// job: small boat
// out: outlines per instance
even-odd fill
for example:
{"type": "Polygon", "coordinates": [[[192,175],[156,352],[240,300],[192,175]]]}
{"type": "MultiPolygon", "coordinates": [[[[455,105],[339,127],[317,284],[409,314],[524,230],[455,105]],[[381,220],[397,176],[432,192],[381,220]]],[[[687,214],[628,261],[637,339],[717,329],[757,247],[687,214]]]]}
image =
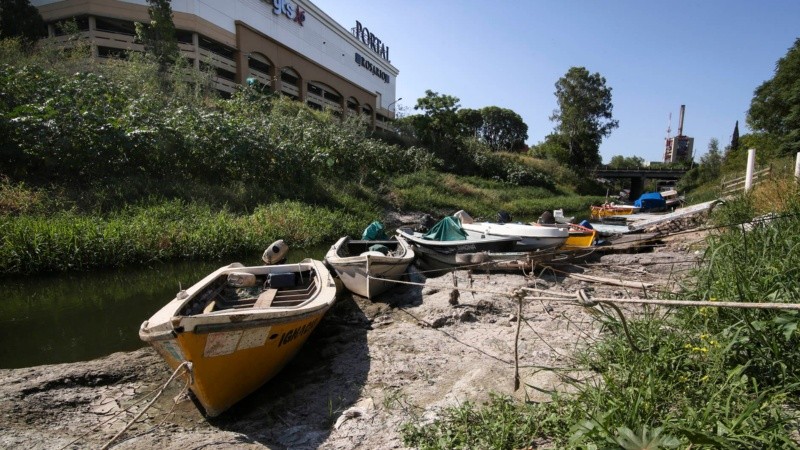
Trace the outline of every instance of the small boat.
{"type": "Polygon", "coordinates": [[[575,216],[570,216],[568,217],[564,216],[564,214],[563,209],[555,209],[557,210],[553,210],[553,215],[556,223],[561,224],[569,224],[575,221],[575,216]]]}
{"type": "Polygon", "coordinates": [[[561,248],[568,250],[592,247],[596,242],[597,235],[597,231],[591,228],[585,227],[578,224],[569,224],[569,236],[562,246],[561,248]]]}
{"type": "Polygon", "coordinates": [[[515,247],[518,237],[498,237],[463,229],[457,219],[447,215],[426,234],[407,229],[401,228],[396,231],[398,238],[407,241],[413,248],[416,255],[415,264],[428,276],[436,276],[460,268],[472,265],[479,265],[484,262],[488,253],[511,252],[515,247]]]}
{"type": "Polygon", "coordinates": [[[671,189],[660,192],[663,199],[665,200],[666,208],[670,210],[674,210],[675,208],[679,207],[684,203],[685,199],[684,197],[679,195],[677,190],[671,189]]]}
{"type": "Polygon", "coordinates": [[[189,388],[208,416],[215,417],[274,377],[294,356],[335,301],[336,287],[332,275],[321,261],[307,259],[298,263],[247,267],[235,263],[219,268],[186,290],[181,290],[176,297],[142,324],[139,331],[140,338],[152,346],[173,370],[189,362],[189,388]]]}
{"type": "Polygon", "coordinates": [[[407,241],[398,239],[380,240],[354,240],[347,236],[341,238],[332,246],[325,256],[325,263],[333,269],[346,288],[351,292],[370,299],[388,290],[397,284],[382,279],[398,280],[405,272],[414,259],[415,253],[407,241]]]}
{"type": "Polygon", "coordinates": [[[619,215],[628,215],[637,213],[641,209],[639,206],[631,205],[617,205],[613,203],[607,203],[601,206],[591,206],[590,218],[594,220],[598,220],[605,217],[619,215]]]}
{"type": "Polygon", "coordinates": [[[569,234],[566,226],[514,223],[475,222],[465,211],[461,210],[454,215],[462,221],[462,226],[465,230],[482,234],[493,237],[516,237],[518,240],[513,251],[526,251],[545,250],[557,248],[565,242],[569,234]]]}

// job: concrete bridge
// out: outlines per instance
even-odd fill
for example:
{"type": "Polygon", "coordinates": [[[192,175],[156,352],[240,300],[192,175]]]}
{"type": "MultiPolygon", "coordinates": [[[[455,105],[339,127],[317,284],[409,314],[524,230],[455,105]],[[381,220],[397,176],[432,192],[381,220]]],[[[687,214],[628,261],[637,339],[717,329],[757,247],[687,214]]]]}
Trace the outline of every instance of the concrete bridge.
{"type": "Polygon", "coordinates": [[[654,167],[654,168],[643,167],[639,168],[612,168],[608,166],[598,166],[592,172],[595,178],[618,179],[623,178],[627,178],[631,180],[631,190],[630,199],[638,199],[642,193],[647,179],[668,180],[679,180],[687,171],[687,169],[665,168],[654,167]]]}

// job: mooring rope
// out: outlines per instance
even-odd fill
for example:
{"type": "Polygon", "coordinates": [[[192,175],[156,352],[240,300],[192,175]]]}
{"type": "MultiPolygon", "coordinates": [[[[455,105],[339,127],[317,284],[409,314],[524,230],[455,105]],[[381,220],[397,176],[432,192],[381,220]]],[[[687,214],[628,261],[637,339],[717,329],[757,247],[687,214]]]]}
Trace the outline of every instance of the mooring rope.
{"type": "MultiPolygon", "coordinates": [[[[605,303],[638,304],[648,304],[675,307],[703,307],[726,308],[755,309],[796,310],[800,310],[800,303],[754,302],[722,301],[674,300],[663,300],[640,298],[591,298],[592,301],[605,303]]],[[[455,289],[470,292],[515,297],[515,291],[501,291],[446,285],[433,286],[423,283],[367,276],[368,278],[387,282],[424,287],[430,287],[442,289],[455,289]]],[[[547,292],[551,296],[524,296],[528,300],[539,300],[572,303],[581,301],[575,299],[577,294],[554,293],[525,287],[521,287],[517,289],[539,292],[547,292]]]]}
{"type": "Polygon", "coordinates": [[[184,368],[191,376],[192,363],[188,361],[184,361],[178,366],[153,399],[119,432],[113,437],[103,446],[102,445],[101,450],[106,450],[144,414],[161,396],[167,387],[184,368]]]}

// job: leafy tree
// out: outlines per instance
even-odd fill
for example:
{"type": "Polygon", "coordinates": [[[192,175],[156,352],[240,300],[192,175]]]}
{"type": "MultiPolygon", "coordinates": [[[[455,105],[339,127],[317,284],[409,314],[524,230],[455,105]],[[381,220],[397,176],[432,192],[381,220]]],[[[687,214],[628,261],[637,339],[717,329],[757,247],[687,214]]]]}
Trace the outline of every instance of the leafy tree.
{"type": "Polygon", "coordinates": [[[503,150],[518,150],[525,147],[524,141],[529,137],[527,136],[528,127],[519,115],[512,110],[494,106],[490,106],[479,110],[483,119],[483,125],[481,128],[481,136],[493,151],[503,150]]]}
{"type": "Polygon", "coordinates": [[[547,135],[543,141],[531,147],[528,153],[533,157],[552,160],[565,165],[568,163],[569,159],[568,144],[566,140],[561,134],[552,133],[547,135]]]}
{"type": "Polygon", "coordinates": [[[423,115],[411,116],[415,118],[409,120],[416,130],[417,136],[421,143],[428,146],[450,166],[457,163],[458,150],[462,129],[457,112],[459,108],[459,99],[453,96],[440,94],[427,89],[424,97],[418,99],[414,109],[423,111],[423,115]]]}
{"type": "Polygon", "coordinates": [[[160,72],[165,73],[170,65],[175,63],[180,54],[177,42],[176,33],[171,5],[171,0],[147,0],[149,4],[148,12],[150,17],[150,24],[146,26],[136,22],[136,30],[138,39],[142,42],[145,48],[145,52],[153,56],[159,64],[160,72]]]}
{"type": "Polygon", "coordinates": [[[469,108],[465,108],[457,111],[458,118],[461,124],[463,130],[463,134],[479,138],[481,129],[484,123],[484,120],[480,110],[471,109],[469,108]]]}
{"type": "Polygon", "coordinates": [[[612,157],[608,165],[608,166],[612,168],[623,169],[630,169],[643,167],[645,162],[643,158],[636,156],[629,157],[625,157],[621,155],[617,155],[612,157]]]}
{"type": "Polygon", "coordinates": [[[798,38],[785,56],[778,60],[773,78],[763,83],[756,89],[748,112],[747,121],[751,129],[773,135],[779,142],[778,154],[782,155],[800,151],[800,38],[798,38]]]}
{"type": "Polygon", "coordinates": [[[613,129],[618,127],[618,121],[612,118],[611,88],[606,86],[606,80],[598,73],[591,74],[583,67],[573,67],[555,83],[558,108],[551,116],[550,120],[556,122],[555,132],[565,140],[568,157],[566,163],[575,168],[591,167],[600,163],[599,147],[602,139],[610,134],[613,129]]]}
{"type": "Polygon", "coordinates": [[[719,142],[716,138],[712,138],[709,143],[707,153],[701,157],[700,164],[700,174],[699,181],[702,183],[714,180],[719,178],[722,164],[722,155],[719,149],[719,142]]]}
{"type": "Polygon", "coordinates": [[[46,36],[46,27],[44,21],[37,8],[31,5],[29,0],[0,0],[0,38],[20,38],[25,45],[30,45],[36,42],[40,38],[46,36]]]}

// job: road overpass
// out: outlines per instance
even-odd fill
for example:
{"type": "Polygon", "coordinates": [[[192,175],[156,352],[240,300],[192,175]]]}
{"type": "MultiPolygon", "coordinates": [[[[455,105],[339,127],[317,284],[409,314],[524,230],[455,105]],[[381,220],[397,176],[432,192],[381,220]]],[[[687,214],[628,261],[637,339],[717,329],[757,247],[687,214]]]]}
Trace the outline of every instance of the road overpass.
{"type": "Polygon", "coordinates": [[[648,179],[664,180],[679,180],[687,171],[687,169],[665,168],[656,167],[652,168],[647,167],[635,168],[614,168],[607,166],[598,166],[592,171],[594,178],[617,179],[627,178],[631,180],[631,190],[630,199],[637,199],[642,194],[645,184],[648,179]]]}

